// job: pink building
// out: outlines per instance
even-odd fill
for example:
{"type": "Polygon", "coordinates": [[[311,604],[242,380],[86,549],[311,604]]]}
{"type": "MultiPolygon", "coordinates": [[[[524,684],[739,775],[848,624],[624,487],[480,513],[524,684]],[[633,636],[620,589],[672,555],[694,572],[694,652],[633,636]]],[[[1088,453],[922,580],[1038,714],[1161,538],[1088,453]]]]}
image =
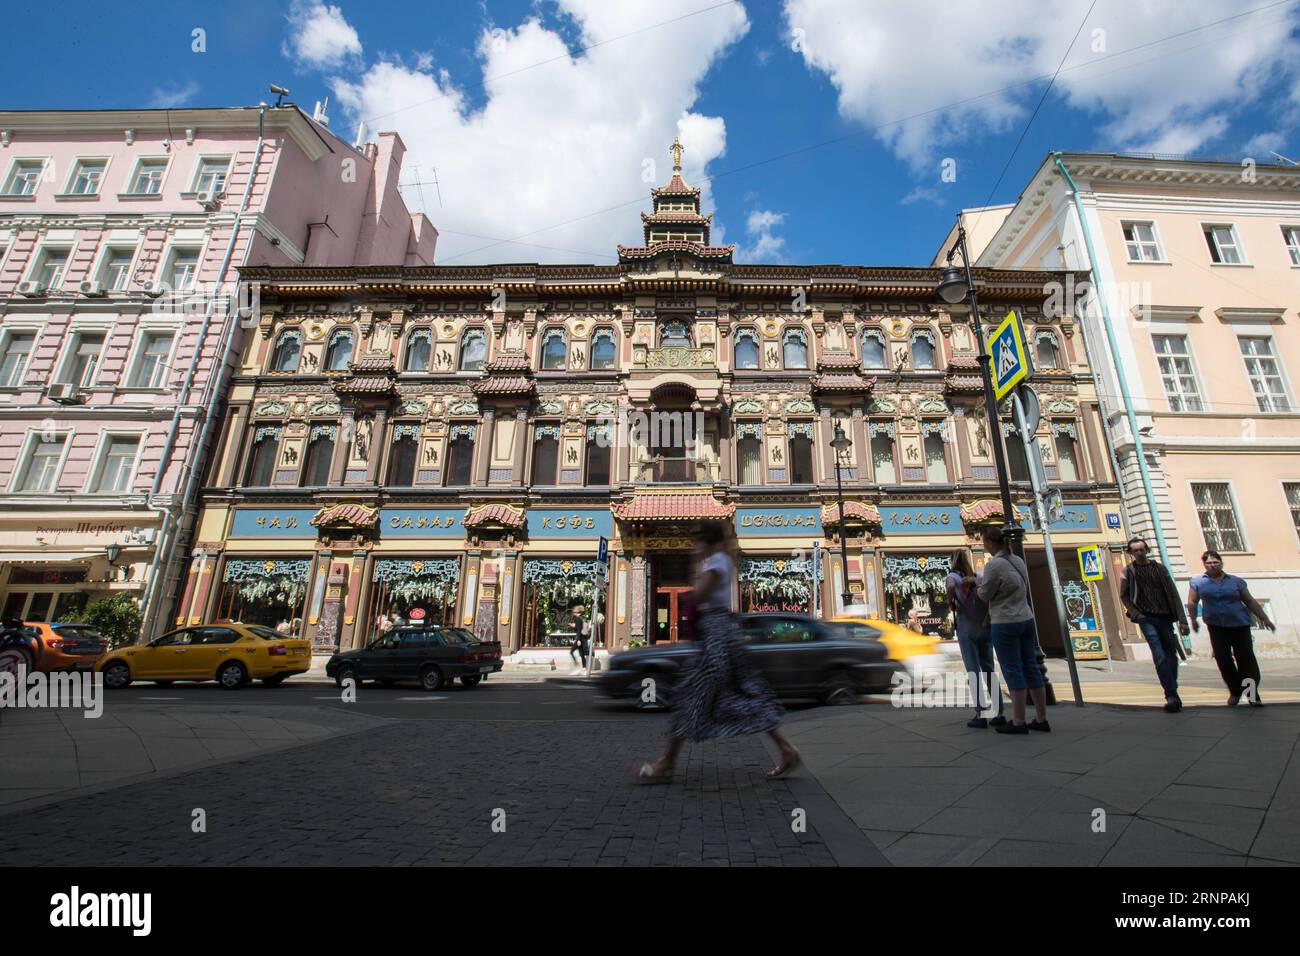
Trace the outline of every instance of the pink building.
{"type": "Polygon", "coordinates": [[[425,216],[410,214],[397,189],[405,147],[394,132],[355,149],[294,105],[246,108],[97,111],[0,111],[0,540],[0,607],[4,616],[53,621],[110,592],[124,589],[142,600],[149,631],[177,598],[177,558],[187,536],[230,369],[241,350],[244,327],[256,327],[256,290],[238,286],[238,268],[251,265],[432,265],[437,233],[425,216]]]}

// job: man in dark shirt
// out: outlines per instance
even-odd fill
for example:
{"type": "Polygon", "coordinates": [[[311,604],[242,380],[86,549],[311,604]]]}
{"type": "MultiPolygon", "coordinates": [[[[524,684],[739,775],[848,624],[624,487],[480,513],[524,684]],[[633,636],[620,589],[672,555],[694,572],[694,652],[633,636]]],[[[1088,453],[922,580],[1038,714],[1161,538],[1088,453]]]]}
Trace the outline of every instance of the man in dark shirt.
{"type": "Polygon", "coordinates": [[[1182,654],[1181,644],[1174,633],[1174,622],[1178,623],[1179,632],[1185,636],[1190,633],[1184,610],[1171,574],[1165,566],[1149,559],[1149,547],[1142,537],[1133,537],[1127,545],[1133,561],[1123,572],[1120,583],[1120,596],[1128,617],[1138,625],[1152,652],[1153,660],[1166,700],[1164,709],[1171,714],[1179,711],[1182,705],[1177,690],[1178,661],[1182,654]]]}

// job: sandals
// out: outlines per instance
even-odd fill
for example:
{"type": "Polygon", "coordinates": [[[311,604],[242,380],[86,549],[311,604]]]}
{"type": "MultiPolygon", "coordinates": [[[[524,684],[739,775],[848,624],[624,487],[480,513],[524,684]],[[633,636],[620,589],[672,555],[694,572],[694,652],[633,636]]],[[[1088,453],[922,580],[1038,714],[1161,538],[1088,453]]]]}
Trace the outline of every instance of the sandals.
{"type": "Polygon", "coordinates": [[[778,767],[767,773],[766,777],[770,780],[778,780],[786,777],[803,764],[800,752],[795,750],[792,755],[784,760],[778,767]]]}
{"type": "Polygon", "coordinates": [[[672,772],[664,773],[657,773],[654,765],[650,763],[643,763],[640,768],[637,775],[637,782],[644,785],[663,784],[671,783],[672,778],[672,772]]]}

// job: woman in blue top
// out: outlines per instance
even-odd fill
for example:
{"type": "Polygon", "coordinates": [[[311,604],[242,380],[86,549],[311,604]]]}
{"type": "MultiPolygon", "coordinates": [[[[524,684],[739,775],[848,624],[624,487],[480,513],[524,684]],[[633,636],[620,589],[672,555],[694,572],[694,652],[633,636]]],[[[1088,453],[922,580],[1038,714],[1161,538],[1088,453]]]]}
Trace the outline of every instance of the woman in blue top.
{"type": "Polygon", "coordinates": [[[1186,605],[1191,628],[1199,632],[1196,606],[1201,605],[1201,614],[1209,631],[1214,658],[1230,693],[1227,705],[1236,706],[1244,692],[1251,706],[1262,706],[1258,691],[1260,671],[1253,649],[1251,630],[1251,612],[1268,628],[1275,631],[1275,626],[1258,602],[1250,593],[1244,580],[1224,572],[1222,556],[1216,551],[1207,549],[1202,556],[1205,573],[1191,580],[1186,605]]]}

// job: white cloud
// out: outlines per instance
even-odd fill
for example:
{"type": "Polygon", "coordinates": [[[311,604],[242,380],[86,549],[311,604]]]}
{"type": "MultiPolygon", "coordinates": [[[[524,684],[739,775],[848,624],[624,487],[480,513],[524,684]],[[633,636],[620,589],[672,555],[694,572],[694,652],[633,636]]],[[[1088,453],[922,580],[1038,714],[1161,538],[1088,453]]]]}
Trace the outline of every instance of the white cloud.
{"type": "Polygon", "coordinates": [[[752,262],[781,262],[786,240],[774,234],[774,230],[785,222],[785,214],[769,210],[753,210],[748,214],[746,225],[748,241],[735,255],[738,260],[752,262]]]}
{"type": "MultiPolygon", "coordinates": [[[[435,167],[444,205],[424,207],[440,231],[439,262],[541,261],[559,262],[612,261],[615,243],[639,244],[642,239],[638,210],[649,207],[649,188],[667,181],[671,168],[667,149],[675,134],[682,136],[686,181],[702,187],[705,210],[713,208],[708,184],[700,181],[708,164],[725,152],[724,119],[691,112],[709,66],[749,29],[745,11],[739,4],[710,10],[683,21],[644,29],[699,10],[698,0],[666,0],[651,7],[594,0],[559,0],[559,12],[581,34],[575,42],[588,49],[572,58],[561,36],[533,17],[511,28],[483,28],[477,46],[482,76],[451,75],[417,59],[415,68],[385,58],[368,66],[358,77],[330,79],[336,100],[354,121],[363,119],[371,130],[397,129],[409,149],[403,181],[413,180],[411,167],[418,162],[427,180],[435,167]],[[482,82],[485,103],[472,111],[464,91],[482,82]],[[495,245],[482,236],[520,241],[495,245]]],[[[420,192],[407,189],[408,204],[420,209],[420,192]]]]}
{"type": "Polygon", "coordinates": [[[357,31],[348,23],[338,6],[294,0],[287,16],[290,24],[290,33],[284,51],[311,66],[322,68],[335,68],[350,56],[359,56],[363,50],[357,31]]]}
{"type": "MultiPolygon", "coordinates": [[[[802,30],[801,54],[808,66],[826,74],[837,89],[840,114],[872,128],[894,152],[920,170],[936,162],[944,145],[988,133],[1004,132],[1024,122],[1046,81],[1033,79],[1056,71],[1084,10],[1078,0],[1004,0],[996,4],[941,3],[936,0],[915,0],[908,4],[864,4],[857,0],[784,0],[789,28],[802,30]],[[893,121],[918,113],[928,114],[900,124],[893,121]]],[[[1222,24],[1127,55],[1118,54],[1259,6],[1258,0],[1224,0],[1212,5],[1189,5],[1178,0],[1146,0],[1140,3],[1102,3],[1087,21],[1054,86],[1053,97],[1064,96],[1070,105],[1096,113],[1109,147],[1128,148],[1164,143],[1181,145],[1183,151],[1198,150],[1223,133],[1222,114],[1237,113],[1259,99],[1264,83],[1274,76],[1294,76],[1300,45],[1289,33],[1300,19],[1295,7],[1280,8],[1222,24]]]]}
{"type": "Polygon", "coordinates": [[[196,81],[191,80],[181,84],[156,87],[153,91],[146,104],[150,108],[176,108],[187,104],[198,92],[200,88],[196,81]]]}
{"type": "MultiPolygon", "coordinates": [[[[1286,137],[1279,132],[1273,131],[1259,133],[1249,139],[1242,147],[1243,154],[1249,156],[1264,153],[1269,153],[1280,151],[1286,143],[1286,137]]],[[[1274,159],[1270,155],[1269,160],[1274,159]]]]}
{"type": "Polygon", "coordinates": [[[1224,115],[1214,115],[1193,123],[1175,123],[1162,127],[1154,138],[1138,141],[1133,148],[1137,151],[1164,154],[1191,154],[1203,143],[1217,139],[1228,127],[1228,117],[1224,115]]]}
{"type": "Polygon", "coordinates": [[[944,201],[939,191],[935,188],[917,185],[900,201],[900,205],[909,205],[923,201],[933,203],[937,205],[943,205],[944,201]]]}

